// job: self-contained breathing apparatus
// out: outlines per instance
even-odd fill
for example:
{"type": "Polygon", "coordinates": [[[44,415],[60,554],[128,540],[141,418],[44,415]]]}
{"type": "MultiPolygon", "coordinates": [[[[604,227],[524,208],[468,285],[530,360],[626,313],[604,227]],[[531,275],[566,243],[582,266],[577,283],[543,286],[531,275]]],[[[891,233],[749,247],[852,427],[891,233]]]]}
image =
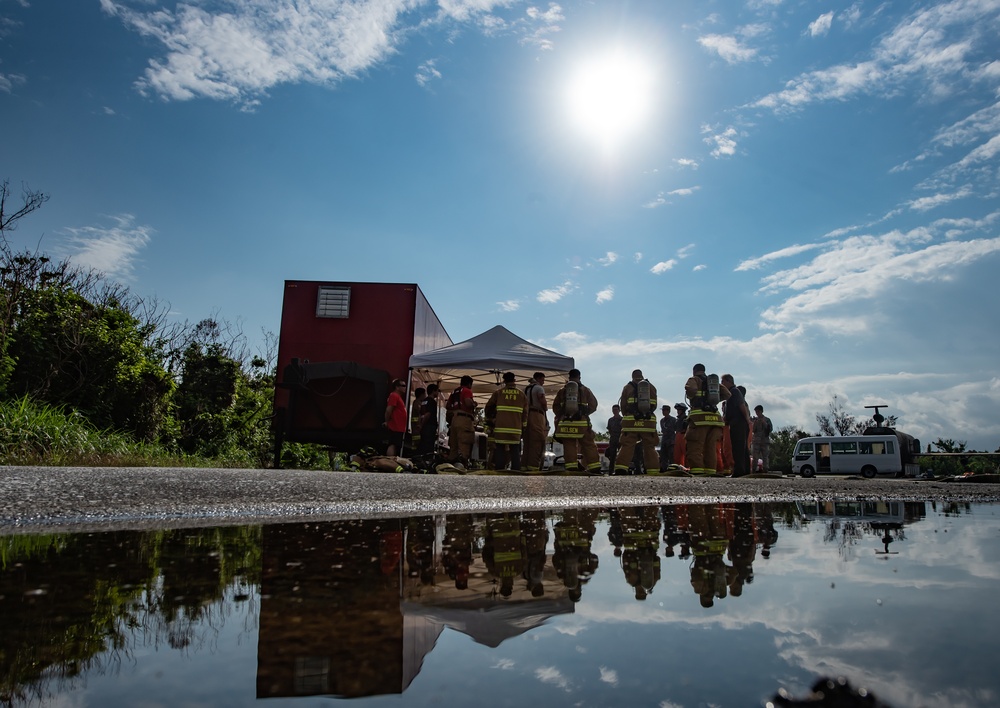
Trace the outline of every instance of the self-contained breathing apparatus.
{"type": "Polygon", "coordinates": [[[700,405],[701,410],[715,412],[721,399],[720,392],[720,377],[716,374],[698,374],[700,385],[699,397],[701,398],[700,405]]]}
{"type": "Polygon", "coordinates": [[[635,419],[647,419],[651,418],[653,414],[651,400],[650,382],[646,379],[637,382],[633,381],[632,384],[635,389],[635,419]]]}
{"type": "Polygon", "coordinates": [[[576,420],[580,412],[579,397],[579,384],[575,381],[569,381],[564,388],[563,409],[564,417],[572,420],[576,420]]]}

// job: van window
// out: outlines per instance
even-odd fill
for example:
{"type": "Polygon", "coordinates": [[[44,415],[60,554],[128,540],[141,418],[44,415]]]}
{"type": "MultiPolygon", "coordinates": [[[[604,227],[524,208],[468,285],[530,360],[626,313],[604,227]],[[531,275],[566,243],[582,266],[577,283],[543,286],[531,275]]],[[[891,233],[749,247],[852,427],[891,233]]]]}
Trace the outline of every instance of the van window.
{"type": "Polygon", "coordinates": [[[813,442],[799,442],[797,445],[797,450],[796,454],[806,454],[811,455],[813,452],[813,442]]]}
{"type": "Polygon", "coordinates": [[[887,452],[886,448],[886,442],[880,441],[875,442],[859,442],[859,454],[872,454],[881,455],[891,451],[891,444],[889,442],[890,448],[887,452]]]}
{"type": "Polygon", "coordinates": [[[851,442],[832,442],[832,454],[836,455],[841,454],[857,454],[857,443],[853,441],[851,442]]]}

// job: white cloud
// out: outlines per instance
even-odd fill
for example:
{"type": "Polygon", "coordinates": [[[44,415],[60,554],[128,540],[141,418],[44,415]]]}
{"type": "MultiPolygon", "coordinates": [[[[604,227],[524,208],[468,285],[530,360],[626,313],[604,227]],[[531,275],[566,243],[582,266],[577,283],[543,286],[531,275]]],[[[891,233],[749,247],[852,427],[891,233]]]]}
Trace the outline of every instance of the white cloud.
{"type": "Polygon", "coordinates": [[[711,156],[716,158],[733,156],[736,153],[737,143],[736,139],[739,135],[738,131],[731,125],[721,132],[716,132],[711,126],[702,126],[702,133],[713,133],[702,140],[707,144],[714,145],[714,149],[710,152],[711,156]]]}
{"type": "Polygon", "coordinates": [[[696,247],[695,244],[692,243],[678,249],[677,254],[677,258],[683,259],[689,257],[696,247]]]}
{"type": "Polygon", "coordinates": [[[678,262],[674,259],[670,259],[668,260],[659,262],[653,266],[650,270],[653,274],[659,275],[672,269],[678,262]]]}
{"type": "Polygon", "coordinates": [[[636,252],[633,257],[635,263],[638,263],[642,261],[643,257],[644,257],[642,252],[636,252]]]}
{"type": "Polygon", "coordinates": [[[150,243],[154,231],[150,226],[136,225],[134,215],[123,214],[111,217],[113,225],[105,227],[91,226],[66,229],[68,236],[59,249],[73,263],[85,269],[93,269],[113,278],[128,280],[133,278],[135,264],[141,251],[150,243]]]}
{"type": "Polygon", "coordinates": [[[842,64],[802,74],[788,82],[783,90],[768,95],[751,104],[780,112],[799,109],[813,102],[848,99],[860,94],[891,95],[906,81],[919,81],[923,92],[940,98],[949,95],[956,80],[976,68],[969,65],[970,59],[989,51],[990,43],[998,31],[1000,5],[992,0],[952,0],[917,10],[902,21],[877,44],[870,57],[855,64],[842,64]]]}
{"type": "Polygon", "coordinates": [[[697,42],[707,49],[716,53],[729,64],[749,61],[757,57],[757,49],[743,45],[737,37],[730,35],[709,34],[698,38],[697,42]]]}
{"type": "Polygon", "coordinates": [[[26,77],[21,74],[0,74],[0,91],[7,93],[11,93],[14,87],[26,83],[26,77]]]}
{"type": "Polygon", "coordinates": [[[533,27],[522,40],[522,44],[534,45],[546,51],[554,49],[554,43],[548,36],[562,30],[559,22],[565,19],[561,6],[554,2],[550,2],[547,9],[543,11],[533,6],[526,9],[526,14],[533,27]]]}
{"type": "Polygon", "coordinates": [[[809,34],[814,37],[826,35],[829,31],[832,25],[834,13],[831,11],[821,15],[808,26],[809,34]]]}
{"type": "Polygon", "coordinates": [[[613,686],[617,686],[619,682],[618,674],[616,670],[602,666],[599,667],[600,675],[600,681],[609,684],[613,686]]]}
{"type": "Polygon", "coordinates": [[[695,187],[682,188],[676,189],[669,192],[668,191],[668,195],[685,196],[690,196],[696,191],[700,189],[700,186],[693,186],[695,187]]]}
{"type": "Polygon", "coordinates": [[[688,167],[694,169],[698,169],[699,164],[696,160],[687,158],[678,158],[673,161],[681,167],[688,167]]]}
{"type": "Polygon", "coordinates": [[[693,272],[698,272],[707,269],[707,265],[703,264],[695,265],[692,269],[693,272]]]}
{"type": "MultiPolygon", "coordinates": [[[[248,0],[224,5],[225,11],[209,5],[181,3],[170,9],[137,2],[135,10],[124,0],[100,0],[104,12],[121,20],[128,28],[163,45],[164,55],[153,59],[135,85],[144,94],[154,94],[166,100],[187,100],[198,97],[236,101],[248,108],[256,105],[269,89],[282,84],[305,82],[328,86],[356,76],[387,59],[410,29],[426,22],[451,21],[477,23],[481,31],[488,32],[492,24],[485,20],[493,8],[508,6],[507,0],[439,0],[436,17],[419,16],[420,9],[430,10],[430,4],[421,0],[327,0],[323,2],[291,0],[248,0]]],[[[548,11],[538,13],[534,20],[548,22],[558,15],[558,6],[550,6],[548,11]]],[[[418,81],[437,78],[432,63],[418,73],[418,81]]],[[[546,31],[556,31],[550,22],[546,31]]]]}
{"type": "Polygon", "coordinates": [[[758,269],[763,265],[772,261],[816,249],[826,247],[826,244],[797,244],[764,255],[759,257],[745,260],[738,264],[734,271],[744,271],[758,269]]]}
{"type": "Polygon", "coordinates": [[[436,68],[434,59],[429,59],[419,66],[415,75],[415,79],[420,86],[425,86],[433,80],[437,80],[442,78],[441,72],[436,68]]]}
{"type": "Polygon", "coordinates": [[[601,304],[612,300],[614,296],[614,286],[608,286],[597,293],[596,299],[596,303],[601,304]]]}
{"type": "Polygon", "coordinates": [[[965,198],[971,195],[972,191],[969,186],[965,186],[956,192],[945,194],[943,193],[911,200],[908,205],[911,209],[917,211],[926,211],[959,199],[965,198]]]}
{"type": "Polygon", "coordinates": [[[498,301],[497,304],[501,311],[508,312],[512,312],[517,311],[520,307],[520,301],[515,299],[514,300],[498,301]]]}
{"type": "Polygon", "coordinates": [[[546,304],[553,304],[560,300],[573,290],[573,285],[569,281],[560,286],[540,291],[537,295],[537,301],[546,304]]]}
{"type": "Polygon", "coordinates": [[[618,254],[614,252],[609,251],[605,256],[597,259],[598,263],[606,267],[611,265],[615,263],[618,259],[618,254]]]}

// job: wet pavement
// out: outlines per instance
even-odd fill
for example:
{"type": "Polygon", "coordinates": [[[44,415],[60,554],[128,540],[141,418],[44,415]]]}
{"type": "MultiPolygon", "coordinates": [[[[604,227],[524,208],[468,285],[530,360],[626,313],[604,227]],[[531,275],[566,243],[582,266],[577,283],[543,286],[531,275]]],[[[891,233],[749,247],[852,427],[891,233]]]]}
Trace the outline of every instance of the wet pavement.
{"type": "Polygon", "coordinates": [[[1000,484],[906,479],[755,477],[746,478],[598,477],[548,475],[435,475],[286,470],[242,470],[174,468],[90,468],[0,467],[0,533],[201,527],[249,523],[406,516],[414,514],[497,511],[731,501],[870,500],[1000,502],[1000,484]]]}

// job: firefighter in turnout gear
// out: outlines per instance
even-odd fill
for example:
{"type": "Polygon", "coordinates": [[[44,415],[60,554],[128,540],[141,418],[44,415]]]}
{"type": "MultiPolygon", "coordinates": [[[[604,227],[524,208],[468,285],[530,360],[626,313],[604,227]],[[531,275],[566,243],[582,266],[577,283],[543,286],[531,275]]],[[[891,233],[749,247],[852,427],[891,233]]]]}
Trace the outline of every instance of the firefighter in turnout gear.
{"type": "Polygon", "coordinates": [[[486,418],[492,421],[491,437],[495,440],[494,469],[504,470],[509,462],[513,471],[520,471],[520,444],[524,428],[527,424],[528,414],[528,400],[525,394],[513,384],[516,378],[514,372],[506,372],[503,376],[503,386],[493,393],[485,407],[486,418]]]}
{"type": "Polygon", "coordinates": [[[730,399],[730,391],[720,383],[717,375],[706,376],[704,364],[695,364],[692,373],[685,386],[685,394],[691,405],[688,415],[685,456],[690,473],[694,475],[715,475],[717,463],[717,447],[723,434],[724,422],[717,408],[718,403],[730,399]]]}
{"type": "Polygon", "coordinates": [[[632,380],[623,388],[619,403],[623,412],[622,429],[619,448],[616,460],[614,474],[623,475],[628,473],[636,444],[641,444],[644,464],[647,470],[659,470],[659,458],[657,450],[659,441],[655,412],[657,404],[655,387],[643,377],[641,370],[637,369],[632,372],[632,380]]]}
{"type": "Polygon", "coordinates": [[[563,444],[566,471],[578,471],[580,467],[578,461],[578,453],[582,455],[584,468],[589,474],[600,474],[601,468],[600,455],[597,448],[593,429],[589,417],[598,407],[598,402],[592,391],[580,382],[581,372],[577,369],[572,369],[568,374],[568,383],[557,393],[553,403],[553,410],[555,417],[555,439],[563,444]]]}

